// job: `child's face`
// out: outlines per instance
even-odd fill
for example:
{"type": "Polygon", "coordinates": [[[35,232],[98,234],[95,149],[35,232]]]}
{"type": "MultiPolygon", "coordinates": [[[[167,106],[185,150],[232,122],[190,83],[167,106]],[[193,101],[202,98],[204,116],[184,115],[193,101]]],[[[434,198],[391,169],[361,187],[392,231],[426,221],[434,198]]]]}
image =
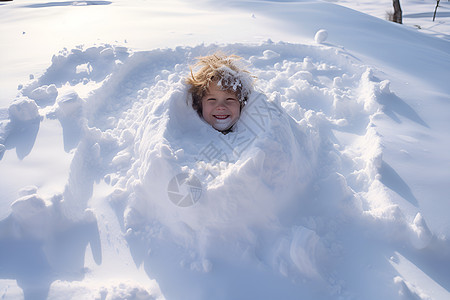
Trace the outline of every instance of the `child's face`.
{"type": "Polygon", "coordinates": [[[202,99],[202,115],[205,121],[215,128],[216,130],[223,131],[227,130],[233,126],[239,118],[240,114],[240,104],[235,93],[230,91],[220,89],[216,83],[211,83],[206,93],[202,99]]]}

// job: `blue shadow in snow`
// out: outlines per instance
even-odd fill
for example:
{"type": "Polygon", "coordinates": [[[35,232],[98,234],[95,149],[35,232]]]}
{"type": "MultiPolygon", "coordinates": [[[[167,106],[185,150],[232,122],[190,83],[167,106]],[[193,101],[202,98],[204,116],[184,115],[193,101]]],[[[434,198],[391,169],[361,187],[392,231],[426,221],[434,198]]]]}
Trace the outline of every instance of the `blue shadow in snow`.
{"type": "Polygon", "coordinates": [[[449,292],[450,290],[450,268],[446,267],[450,265],[450,241],[433,236],[433,237],[429,245],[424,249],[420,251],[416,251],[411,249],[406,248],[400,253],[412,262],[422,271],[439,285],[449,292]]]}
{"type": "Polygon", "coordinates": [[[77,146],[81,138],[83,131],[81,127],[78,123],[77,120],[67,119],[61,119],[60,121],[63,131],[63,139],[64,149],[67,153],[68,152],[73,149],[77,146]]]}
{"type": "MultiPolygon", "coordinates": [[[[25,122],[12,121],[11,125],[11,130],[5,141],[5,146],[7,150],[16,148],[17,157],[22,160],[30,153],[34,146],[36,139],[40,126],[40,119],[36,119],[36,120],[25,122]]],[[[0,155],[0,160],[2,157],[0,155]]]]}
{"type": "MultiPolygon", "coordinates": [[[[403,18],[427,18],[432,19],[433,17],[434,11],[432,12],[419,13],[409,14],[403,15],[403,18]]],[[[450,17],[450,12],[439,12],[439,8],[436,14],[436,19],[440,17],[450,17]]]]}
{"type": "Polygon", "coordinates": [[[49,241],[23,237],[16,237],[14,233],[20,230],[12,217],[8,217],[0,222],[0,278],[7,279],[16,279],[18,286],[23,290],[24,300],[43,300],[47,299],[51,283],[56,280],[78,281],[83,279],[85,273],[84,266],[84,259],[87,245],[90,244],[95,262],[101,264],[101,248],[97,222],[77,224],[70,228],[53,236],[49,241]]]}
{"type": "Polygon", "coordinates": [[[400,115],[409,119],[412,121],[417,123],[425,127],[430,128],[421,117],[405,102],[400,98],[392,93],[387,94],[383,94],[378,98],[378,102],[384,106],[383,112],[398,123],[402,123],[398,116],[400,115]]]}
{"type": "MultiPolygon", "coordinates": [[[[208,257],[213,261],[213,272],[204,272],[193,269],[190,265],[185,266],[179,263],[187,258],[189,260],[188,256],[183,248],[173,242],[161,239],[151,238],[149,242],[130,239],[126,239],[130,246],[130,250],[136,262],[144,264],[144,268],[149,277],[156,280],[162,292],[167,299],[182,299],[186,300],[205,299],[223,300],[232,299],[238,300],[245,299],[282,299],[286,300],[303,299],[323,299],[314,294],[315,290],[300,284],[296,284],[288,278],[274,272],[269,268],[262,265],[255,266],[243,257],[235,256],[224,257],[220,255],[208,257]],[[149,246],[152,252],[149,256],[149,246]]],[[[224,249],[215,248],[211,253],[218,253],[224,249]]]]}
{"type": "Polygon", "coordinates": [[[108,5],[112,3],[111,1],[68,1],[64,2],[52,2],[26,5],[22,7],[31,8],[38,8],[48,7],[69,6],[80,6],[101,5],[108,5]]]}
{"type": "Polygon", "coordinates": [[[382,177],[381,181],[385,186],[389,188],[395,192],[403,198],[418,208],[418,202],[408,185],[406,183],[399,175],[390,165],[383,161],[381,167],[379,171],[382,177]]]}

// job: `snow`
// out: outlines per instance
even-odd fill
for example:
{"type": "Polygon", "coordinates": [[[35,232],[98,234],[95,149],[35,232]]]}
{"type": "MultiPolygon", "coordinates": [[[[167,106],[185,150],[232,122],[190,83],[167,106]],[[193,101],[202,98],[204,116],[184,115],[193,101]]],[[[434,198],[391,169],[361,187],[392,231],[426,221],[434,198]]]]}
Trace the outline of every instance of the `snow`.
{"type": "Polygon", "coordinates": [[[404,25],[386,22],[383,14],[392,7],[389,1],[326,2],[280,1],[169,1],[107,1],[1,2],[0,98],[0,298],[6,299],[450,299],[449,185],[450,175],[450,90],[447,77],[450,66],[449,3],[441,2],[435,23],[430,21],[434,2],[403,1],[404,25]],[[255,86],[234,131],[224,136],[200,119],[191,107],[185,79],[197,57],[218,51],[240,55],[252,75],[256,76],[255,86]]]}
{"type": "Polygon", "coordinates": [[[316,43],[320,44],[325,42],[328,37],[328,32],[326,30],[322,29],[320,29],[316,34],[314,38],[316,42],[316,43]]]}

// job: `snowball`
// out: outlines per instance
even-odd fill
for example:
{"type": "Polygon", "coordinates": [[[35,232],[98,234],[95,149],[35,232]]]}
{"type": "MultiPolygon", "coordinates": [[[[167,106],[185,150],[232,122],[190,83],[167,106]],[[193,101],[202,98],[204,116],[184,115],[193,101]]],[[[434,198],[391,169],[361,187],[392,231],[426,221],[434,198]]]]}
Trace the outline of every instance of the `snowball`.
{"type": "Polygon", "coordinates": [[[315,35],[315,42],[319,44],[325,42],[328,37],[328,32],[326,30],[322,29],[320,29],[315,35]]]}
{"type": "Polygon", "coordinates": [[[8,110],[10,118],[14,121],[14,120],[24,122],[31,121],[39,118],[39,113],[37,104],[32,100],[26,97],[22,97],[15,100],[11,105],[8,110]]]}

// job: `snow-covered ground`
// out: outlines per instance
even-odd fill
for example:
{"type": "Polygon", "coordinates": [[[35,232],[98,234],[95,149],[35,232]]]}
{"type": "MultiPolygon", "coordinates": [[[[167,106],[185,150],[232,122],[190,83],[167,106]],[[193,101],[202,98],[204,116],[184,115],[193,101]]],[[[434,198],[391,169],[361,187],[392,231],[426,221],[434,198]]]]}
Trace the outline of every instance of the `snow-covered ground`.
{"type": "Polygon", "coordinates": [[[386,12],[391,9],[391,1],[226,1],[154,1],[136,0],[35,2],[35,1],[0,2],[0,243],[0,299],[450,299],[450,84],[450,3],[441,1],[435,22],[431,22],[435,1],[402,1],[404,26],[384,21],[386,12]],[[236,131],[225,136],[206,125],[186,103],[189,99],[184,81],[195,58],[218,50],[240,55],[257,79],[256,90],[244,109],[236,131]]]}

